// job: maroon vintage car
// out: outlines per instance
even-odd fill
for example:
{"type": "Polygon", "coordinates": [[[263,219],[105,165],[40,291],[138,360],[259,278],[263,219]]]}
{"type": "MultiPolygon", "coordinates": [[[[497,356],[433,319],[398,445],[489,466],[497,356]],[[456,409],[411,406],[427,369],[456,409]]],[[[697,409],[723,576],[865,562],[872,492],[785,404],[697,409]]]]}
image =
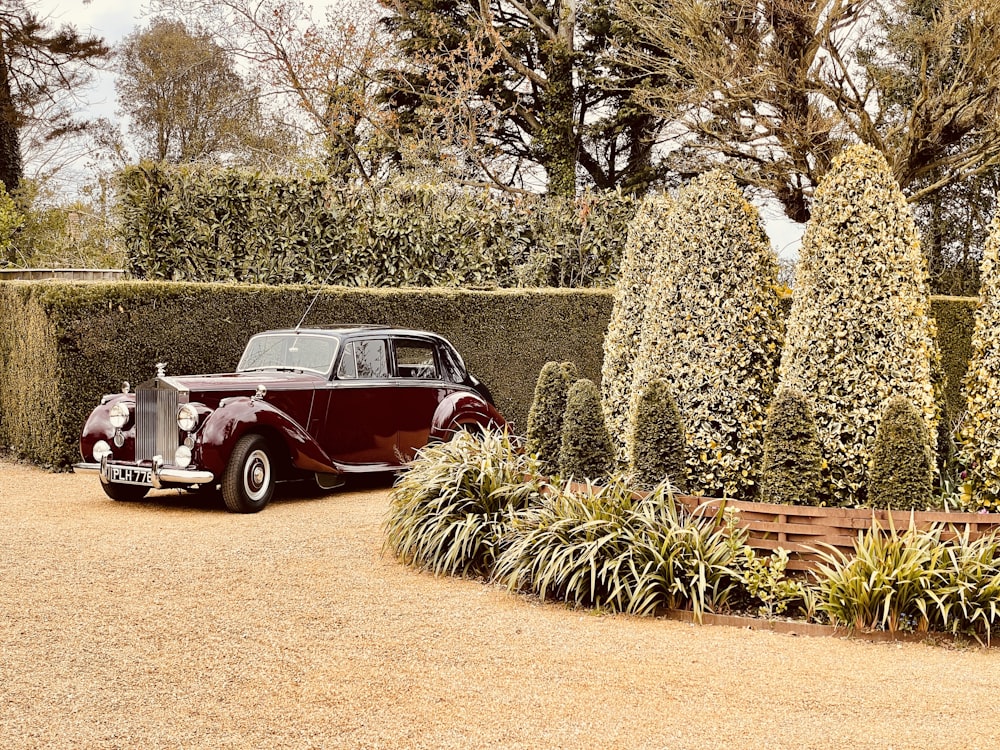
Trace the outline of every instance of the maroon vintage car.
{"type": "Polygon", "coordinates": [[[505,424],[486,387],[469,374],[455,348],[441,336],[424,331],[368,326],[269,330],[251,338],[234,374],[169,377],[160,364],[156,377],[131,391],[127,383],[120,394],[105,395],[82,429],[81,450],[85,462],[74,465],[77,471],[99,473],[106,494],[116,500],[140,500],[152,487],[213,488],[220,490],[227,509],[234,512],[257,512],[269,503],[277,480],[314,477],[321,487],[331,489],[342,483],[346,474],[400,470],[428,441],[446,440],[459,429],[484,430],[505,424]]]}

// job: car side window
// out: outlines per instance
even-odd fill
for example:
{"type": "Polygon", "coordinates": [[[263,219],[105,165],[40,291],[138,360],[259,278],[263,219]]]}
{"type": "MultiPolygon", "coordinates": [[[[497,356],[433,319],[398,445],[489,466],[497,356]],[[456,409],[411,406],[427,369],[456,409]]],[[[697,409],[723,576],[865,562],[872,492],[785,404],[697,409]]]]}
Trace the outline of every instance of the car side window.
{"type": "Polygon", "coordinates": [[[374,379],[385,378],[389,377],[386,343],[382,340],[375,339],[351,342],[346,346],[338,368],[337,376],[341,379],[374,379]]]}
{"type": "Polygon", "coordinates": [[[398,375],[402,378],[429,379],[440,379],[435,359],[433,345],[428,343],[408,341],[394,341],[394,350],[398,375]]]}
{"type": "Polygon", "coordinates": [[[465,374],[463,370],[447,347],[441,347],[440,353],[443,369],[445,373],[446,379],[452,382],[459,383],[463,381],[465,374]]]}

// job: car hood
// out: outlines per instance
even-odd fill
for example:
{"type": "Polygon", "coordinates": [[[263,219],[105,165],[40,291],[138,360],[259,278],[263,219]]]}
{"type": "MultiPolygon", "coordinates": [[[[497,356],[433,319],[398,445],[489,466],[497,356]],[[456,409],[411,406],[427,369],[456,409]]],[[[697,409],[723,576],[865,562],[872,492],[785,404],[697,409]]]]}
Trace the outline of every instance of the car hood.
{"type": "Polygon", "coordinates": [[[187,390],[192,401],[203,395],[217,395],[222,396],[243,394],[252,395],[261,384],[269,391],[304,389],[312,389],[326,382],[326,378],[318,374],[301,371],[285,371],[266,370],[253,372],[159,377],[157,380],[179,390],[187,390]]]}

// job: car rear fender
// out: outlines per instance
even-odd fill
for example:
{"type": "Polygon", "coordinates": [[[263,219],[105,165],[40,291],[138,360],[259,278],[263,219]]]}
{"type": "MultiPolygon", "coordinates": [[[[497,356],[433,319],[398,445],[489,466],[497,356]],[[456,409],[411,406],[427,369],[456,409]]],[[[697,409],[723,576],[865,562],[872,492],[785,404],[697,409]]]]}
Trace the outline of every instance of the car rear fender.
{"type": "Polygon", "coordinates": [[[200,433],[200,442],[202,463],[217,476],[221,476],[237,441],[246,434],[254,432],[266,435],[274,442],[280,442],[286,447],[291,464],[295,467],[309,472],[338,473],[336,465],[302,426],[283,412],[264,400],[248,397],[227,398],[208,418],[200,433]]]}
{"type": "Polygon", "coordinates": [[[501,428],[506,425],[506,421],[496,408],[476,393],[463,391],[451,394],[440,403],[433,417],[430,435],[431,440],[448,441],[457,430],[473,427],[484,430],[501,428]]]}

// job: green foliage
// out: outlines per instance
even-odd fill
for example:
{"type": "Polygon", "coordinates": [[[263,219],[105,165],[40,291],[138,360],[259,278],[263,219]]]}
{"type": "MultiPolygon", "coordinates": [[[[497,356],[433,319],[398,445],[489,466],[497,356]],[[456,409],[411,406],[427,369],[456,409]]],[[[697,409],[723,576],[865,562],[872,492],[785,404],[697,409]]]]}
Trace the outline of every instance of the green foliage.
{"type": "Polygon", "coordinates": [[[578,379],[570,388],[567,395],[565,415],[563,419],[559,457],[559,474],[564,478],[589,479],[601,479],[610,474],[613,468],[613,457],[601,407],[599,392],[595,383],[588,379],[578,379]]]}
{"type": "Polygon", "coordinates": [[[740,577],[748,595],[758,605],[757,614],[768,619],[772,619],[787,612],[790,606],[797,602],[805,609],[804,600],[808,598],[807,586],[804,582],[787,578],[785,573],[789,559],[788,551],[780,547],[772,554],[765,557],[758,557],[752,548],[748,546],[743,550],[744,558],[741,567],[740,577]]]}
{"type": "Polygon", "coordinates": [[[575,364],[569,361],[560,363],[552,361],[545,364],[539,374],[527,420],[526,449],[538,457],[542,471],[549,476],[558,472],[563,426],[569,388],[579,379],[575,364]]]}
{"type": "Polygon", "coordinates": [[[7,192],[5,187],[0,182],[0,264],[10,257],[14,237],[17,232],[24,224],[25,218],[7,192]]]}
{"type": "Polygon", "coordinates": [[[489,576],[502,547],[506,517],[512,511],[524,507],[536,497],[539,489],[529,477],[538,475],[538,464],[505,433],[488,433],[479,437],[460,431],[450,442],[433,445],[423,448],[393,488],[386,528],[386,544],[405,563],[439,573],[489,576]]]}
{"type": "Polygon", "coordinates": [[[762,451],[765,410],[771,398],[782,337],[782,317],[777,285],[778,267],[755,208],[747,201],[731,176],[716,171],[698,177],[679,192],[662,231],[651,231],[648,244],[664,249],[649,285],[649,306],[646,312],[633,377],[635,384],[662,378],[669,383],[686,428],[686,459],[690,475],[690,491],[703,496],[753,498],[757,493],[762,451]]]}
{"type": "Polygon", "coordinates": [[[240,281],[256,283],[324,283],[352,286],[484,286],[554,285],[593,286],[611,284],[617,273],[626,227],[633,211],[631,200],[616,194],[586,195],[575,201],[539,197],[504,200],[484,192],[439,185],[421,185],[402,180],[372,188],[343,186],[321,177],[281,177],[203,167],[173,167],[145,164],[125,170],[121,185],[127,267],[136,278],[203,281],[240,281]]]}
{"type": "Polygon", "coordinates": [[[959,534],[947,540],[943,538],[943,524],[922,531],[912,528],[900,535],[892,528],[888,534],[876,526],[858,536],[853,556],[834,550],[821,553],[822,562],[815,573],[820,609],[828,614],[833,623],[855,628],[896,631],[931,630],[968,634],[988,640],[1000,622],[1000,540],[995,533],[973,538],[967,527],[959,534]]]}
{"type": "Polygon", "coordinates": [[[913,219],[884,157],[869,146],[854,146],[839,156],[816,191],[811,220],[804,237],[780,370],[780,386],[795,388],[808,395],[817,426],[823,455],[829,465],[832,503],[845,506],[865,504],[869,455],[883,404],[891,395],[901,394],[917,405],[931,435],[939,424],[932,378],[937,357],[934,321],[930,318],[927,273],[913,219]]]}
{"type": "Polygon", "coordinates": [[[827,613],[833,623],[861,630],[873,629],[895,631],[927,630],[933,599],[928,595],[932,588],[932,577],[944,562],[939,530],[931,532],[922,532],[912,528],[900,536],[893,528],[887,534],[874,523],[871,529],[858,535],[853,557],[835,549],[820,553],[821,560],[816,573],[820,596],[820,609],[827,613]]]}
{"type": "Polygon", "coordinates": [[[878,427],[871,453],[869,474],[868,500],[870,507],[886,509],[926,509],[931,505],[934,471],[934,456],[926,423],[917,409],[905,397],[894,397],[888,403],[878,427]]]}
{"type": "Polygon", "coordinates": [[[652,615],[664,607],[692,609],[699,622],[703,613],[723,608],[735,592],[739,579],[737,569],[745,536],[732,522],[724,523],[722,517],[689,512],[675,502],[667,484],[659,485],[648,497],[637,501],[627,483],[618,476],[600,488],[550,488],[537,503],[515,514],[510,522],[510,541],[497,562],[496,578],[513,589],[528,590],[540,596],[640,615],[652,615]]]}
{"type": "Polygon", "coordinates": [[[976,313],[971,347],[972,351],[965,383],[967,398],[967,408],[959,436],[961,447],[960,460],[965,470],[961,499],[962,506],[969,509],[1000,510],[1000,213],[993,221],[983,255],[981,266],[980,302],[976,313]]]}
{"type": "Polygon", "coordinates": [[[667,480],[682,493],[687,491],[687,467],[685,459],[685,433],[681,416],[667,382],[658,378],[641,386],[639,398],[633,418],[628,453],[631,457],[630,477],[637,487],[650,488],[667,480]]]}
{"type": "Polygon", "coordinates": [[[647,306],[650,279],[663,248],[657,239],[665,233],[672,201],[665,193],[656,193],[643,200],[629,229],[616,285],[611,315],[604,343],[604,353],[601,377],[602,404],[617,458],[623,465],[629,462],[628,441],[634,363],[639,348],[642,328],[647,306]]]}
{"type": "Polygon", "coordinates": [[[769,408],[765,430],[761,484],[761,500],[768,503],[806,505],[821,505],[825,497],[823,474],[824,462],[821,454],[816,426],[807,397],[795,388],[781,388],[769,408]]]}

